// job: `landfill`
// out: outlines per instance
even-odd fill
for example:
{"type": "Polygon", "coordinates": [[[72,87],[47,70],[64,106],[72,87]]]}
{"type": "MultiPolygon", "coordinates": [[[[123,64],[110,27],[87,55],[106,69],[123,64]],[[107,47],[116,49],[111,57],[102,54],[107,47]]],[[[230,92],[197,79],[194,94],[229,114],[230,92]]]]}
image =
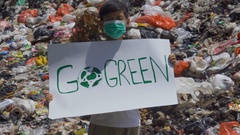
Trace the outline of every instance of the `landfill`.
{"type": "MultiPolygon", "coordinates": [[[[121,0],[129,7],[130,17],[130,25],[124,38],[131,39],[158,38],[163,39],[169,39],[171,46],[171,52],[175,54],[178,62],[173,66],[176,79],[177,96],[179,104],[171,106],[148,108],[140,109],[141,119],[141,135],[240,135],[240,129],[240,55],[240,0],[125,0],[121,0]]],[[[67,118],[52,120],[48,118],[48,104],[43,93],[43,90],[49,89],[49,82],[47,50],[49,44],[63,44],[71,42],[80,42],[105,40],[105,36],[102,30],[101,22],[98,17],[98,11],[105,0],[0,0],[0,78],[0,135],[87,135],[90,116],[84,116],[73,118],[67,118]]]]}

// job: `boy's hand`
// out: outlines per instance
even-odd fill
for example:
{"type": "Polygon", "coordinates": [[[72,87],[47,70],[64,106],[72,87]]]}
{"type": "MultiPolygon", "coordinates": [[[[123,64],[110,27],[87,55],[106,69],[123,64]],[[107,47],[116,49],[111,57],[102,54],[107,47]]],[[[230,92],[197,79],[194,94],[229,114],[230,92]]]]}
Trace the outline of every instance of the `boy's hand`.
{"type": "Polygon", "coordinates": [[[50,91],[46,90],[43,90],[43,94],[44,94],[46,99],[48,103],[52,101],[53,99],[53,95],[48,92],[50,91]]]}
{"type": "Polygon", "coordinates": [[[177,62],[176,57],[174,53],[173,53],[171,54],[170,54],[168,58],[170,63],[174,66],[175,66],[177,62]]]}

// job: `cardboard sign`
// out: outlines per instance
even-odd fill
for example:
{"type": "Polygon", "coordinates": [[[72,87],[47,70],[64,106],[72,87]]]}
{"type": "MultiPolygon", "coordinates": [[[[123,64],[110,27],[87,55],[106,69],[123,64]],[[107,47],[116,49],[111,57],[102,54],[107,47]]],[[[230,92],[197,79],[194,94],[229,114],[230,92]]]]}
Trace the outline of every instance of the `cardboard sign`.
{"type": "Polygon", "coordinates": [[[168,63],[168,57],[170,53],[170,45],[168,40],[158,39],[143,39],[139,40],[107,41],[96,42],[74,43],[69,44],[49,45],[48,57],[49,57],[50,90],[50,92],[54,98],[50,104],[49,113],[49,117],[53,119],[57,118],[81,116],[86,115],[103,113],[129,110],[134,109],[177,104],[176,88],[175,83],[173,70],[168,63]]]}

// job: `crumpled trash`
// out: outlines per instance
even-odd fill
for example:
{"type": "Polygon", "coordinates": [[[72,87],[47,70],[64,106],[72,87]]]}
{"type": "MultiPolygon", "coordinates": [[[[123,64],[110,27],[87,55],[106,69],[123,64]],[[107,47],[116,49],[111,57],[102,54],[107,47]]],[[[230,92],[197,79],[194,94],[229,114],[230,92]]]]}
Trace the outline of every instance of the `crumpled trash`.
{"type": "Polygon", "coordinates": [[[192,37],[192,34],[191,33],[187,31],[182,28],[177,28],[175,31],[175,32],[178,36],[177,41],[181,43],[182,43],[184,39],[187,39],[192,37]]]}
{"type": "Polygon", "coordinates": [[[199,101],[198,96],[203,95],[213,94],[214,90],[214,89],[211,83],[205,82],[199,83],[194,81],[194,79],[190,78],[179,77],[175,79],[176,81],[177,94],[179,103],[180,104],[188,102],[194,103],[194,104],[199,101]]]}
{"type": "Polygon", "coordinates": [[[223,90],[233,90],[235,85],[232,79],[229,77],[219,74],[215,75],[215,76],[211,78],[211,82],[213,87],[216,93],[217,92],[221,92],[223,90]]]}
{"type": "Polygon", "coordinates": [[[169,30],[175,27],[176,27],[176,22],[175,24],[174,20],[169,17],[158,14],[157,15],[149,16],[151,15],[142,16],[136,19],[135,22],[140,23],[146,23],[155,28],[159,27],[165,29],[165,30],[169,30]]]}
{"type": "Polygon", "coordinates": [[[230,122],[222,122],[220,125],[220,131],[219,135],[238,135],[240,132],[239,126],[240,128],[240,126],[238,122],[237,121],[234,121],[230,122]]]}
{"type": "Polygon", "coordinates": [[[15,102],[10,99],[5,99],[4,101],[0,102],[0,110],[6,109],[6,108],[14,103],[15,102]]]}
{"type": "Polygon", "coordinates": [[[52,30],[50,30],[42,28],[38,28],[34,33],[34,37],[37,41],[38,40],[46,38],[52,38],[54,34],[54,31],[52,30]]]}
{"type": "MultiPolygon", "coordinates": [[[[150,135],[161,134],[208,134],[215,135],[219,134],[221,122],[239,122],[240,118],[239,110],[240,84],[240,47],[239,0],[223,0],[219,1],[201,0],[196,1],[182,0],[121,0],[129,7],[130,19],[130,23],[125,37],[129,39],[156,38],[169,39],[171,44],[171,52],[176,55],[177,62],[174,68],[177,83],[178,93],[177,93],[179,105],[148,108],[140,109],[142,128],[141,133],[150,135]]],[[[47,61],[47,48],[49,44],[62,44],[70,42],[97,41],[106,39],[102,29],[102,24],[98,17],[98,12],[104,0],[73,1],[61,0],[63,1],[51,0],[36,1],[34,0],[0,0],[0,9],[1,13],[0,28],[0,107],[4,103],[4,106],[0,113],[0,134],[87,134],[90,116],[53,120],[47,119],[48,111],[48,107],[45,99],[42,90],[49,89],[49,77],[47,61]],[[14,101],[7,104],[3,102],[9,101],[14,101]]]]}
{"type": "Polygon", "coordinates": [[[14,105],[17,109],[17,107],[21,110],[28,114],[32,114],[35,110],[36,107],[35,106],[36,103],[32,100],[25,100],[17,98],[12,98],[13,102],[14,100],[14,105]]]}
{"type": "Polygon", "coordinates": [[[30,134],[34,135],[32,134],[37,135],[42,135],[47,133],[46,130],[46,128],[42,127],[44,126],[38,127],[35,129],[32,128],[25,125],[21,125],[19,128],[19,131],[20,133],[30,135],[30,134]]]}
{"type": "Polygon", "coordinates": [[[64,3],[60,5],[56,12],[56,15],[55,16],[51,15],[50,14],[49,18],[52,23],[55,22],[60,21],[64,15],[69,14],[75,10],[73,7],[67,4],[64,4],[64,3]]]}
{"type": "Polygon", "coordinates": [[[25,5],[26,1],[24,0],[18,0],[16,4],[21,6],[25,5]]]}
{"type": "Polygon", "coordinates": [[[141,38],[144,38],[142,39],[147,38],[159,38],[159,34],[154,31],[150,29],[140,28],[141,38]]]}
{"type": "Polygon", "coordinates": [[[98,4],[104,2],[104,0],[87,0],[88,3],[94,5],[94,4],[98,4]]]}
{"type": "Polygon", "coordinates": [[[134,29],[132,28],[131,30],[127,31],[126,35],[128,39],[141,39],[141,34],[139,29],[134,29]]]}
{"type": "Polygon", "coordinates": [[[18,22],[22,23],[26,23],[30,17],[37,17],[38,15],[38,10],[34,9],[31,9],[24,11],[20,14],[18,16],[18,22]]]}
{"type": "Polygon", "coordinates": [[[4,31],[5,28],[10,27],[10,25],[7,21],[3,20],[4,21],[0,21],[0,30],[3,31],[4,31]]]}

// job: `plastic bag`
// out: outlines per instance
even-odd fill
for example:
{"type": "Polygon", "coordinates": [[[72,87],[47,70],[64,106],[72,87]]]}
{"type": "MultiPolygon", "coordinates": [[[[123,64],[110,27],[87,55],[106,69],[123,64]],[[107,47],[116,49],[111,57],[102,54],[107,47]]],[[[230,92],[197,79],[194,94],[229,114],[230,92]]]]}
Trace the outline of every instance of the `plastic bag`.
{"type": "Polygon", "coordinates": [[[227,53],[222,53],[218,55],[212,56],[212,60],[213,60],[211,64],[215,66],[213,66],[208,68],[207,70],[208,72],[219,71],[227,67],[225,66],[228,66],[228,63],[232,60],[231,56],[227,53]]]}
{"type": "Polygon", "coordinates": [[[11,105],[15,102],[10,99],[5,99],[5,100],[0,102],[0,110],[2,110],[11,105]]]}
{"type": "Polygon", "coordinates": [[[159,38],[160,37],[158,33],[152,30],[147,29],[143,28],[141,30],[140,28],[141,37],[144,38],[159,38]]]}
{"type": "Polygon", "coordinates": [[[4,20],[2,21],[0,21],[0,30],[3,31],[4,31],[5,28],[10,26],[8,22],[4,20]]]}
{"type": "Polygon", "coordinates": [[[52,23],[60,21],[64,15],[69,14],[75,10],[73,7],[67,4],[61,4],[56,12],[56,15],[55,16],[51,15],[49,17],[50,22],[52,22],[52,23]]]}
{"type": "Polygon", "coordinates": [[[65,22],[74,22],[76,18],[76,16],[68,14],[67,14],[63,16],[62,21],[65,22]]]}
{"type": "Polygon", "coordinates": [[[38,10],[34,9],[31,9],[24,11],[20,14],[19,14],[18,18],[18,22],[21,23],[26,23],[28,21],[29,17],[37,17],[38,15],[38,10]]]}
{"type": "Polygon", "coordinates": [[[197,96],[199,95],[197,95],[200,91],[203,95],[212,94],[213,92],[213,88],[211,84],[207,82],[201,82],[203,83],[195,82],[193,78],[179,77],[174,79],[176,80],[176,85],[178,100],[180,104],[190,101],[189,100],[187,95],[190,94],[192,98],[192,101],[196,103],[199,100],[197,96]]]}
{"type": "Polygon", "coordinates": [[[35,109],[36,109],[35,104],[36,104],[33,100],[27,99],[13,98],[12,99],[14,102],[14,106],[17,107],[18,107],[23,111],[28,114],[30,114],[34,113],[35,109]]]}
{"type": "Polygon", "coordinates": [[[62,16],[62,17],[66,14],[68,14],[74,11],[75,9],[71,6],[67,4],[61,4],[56,13],[56,16],[62,16]]]}
{"type": "Polygon", "coordinates": [[[240,134],[239,130],[240,124],[238,122],[234,121],[230,122],[224,122],[220,124],[220,131],[219,135],[239,135],[240,134]],[[234,128],[238,128],[238,131],[234,129],[234,128]]]}
{"type": "Polygon", "coordinates": [[[20,125],[18,130],[24,134],[21,135],[40,135],[47,134],[47,130],[42,126],[36,128],[32,128],[28,126],[24,125],[20,125]]]}
{"type": "Polygon", "coordinates": [[[94,4],[98,4],[104,2],[104,0],[87,0],[88,3],[94,5],[94,4]]]}
{"type": "Polygon", "coordinates": [[[215,92],[217,93],[224,90],[233,90],[234,83],[232,79],[229,77],[221,74],[217,74],[210,79],[211,81],[211,83],[213,87],[215,92]]]}
{"type": "Polygon", "coordinates": [[[34,38],[37,39],[41,39],[47,37],[48,38],[52,38],[54,33],[54,31],[46,29],[38,28],[34,33],[34,38]]]}
{"type": "Polygon", "coordinates": [[[25,5],[26,1],[24,0],[18,0],[17,2],[17,6],[18,5],[22,6],[25,5]]]}
{"type": "Polygon", "coordinates": [[[11,122],[11,124],[0,124],[0,134],[10,133],[14,130],[14,126],[11,122]]]}
{"type": "Polygon", "coordinates": [[[160,4],[162,0],[146,0],[146,5],[159,5],[160,4]]]}
{"type": "Polygon", "coordinates": [[[146,15],[156,15],[157,14],[166,15],[166,14],[161,7],[157,6],[155,6],[145,5],[141,7],[141,10],[145,11],[143,13],[146,15]]]}
{"type": "Polygon", "coordinates": [[[151,15],[142,16],[138,18],[137,18],[135,22],[140,23],[147,23],[153,27],[158,27],[162,28],[166,30],[169,30],[177,26],[176,25],[176,24],[174,20],[173,19],[166,16],[163,16],[159,14],[155,15],[157,16],[149,16],[151,15]]]}
{"type": "Polygon", "coordinates": [[[175,67],[174,65],[174,73],[176,77],[178,77],[182,76],[183,72],[187,69],[188,69],[190,65],[189,66],[189,62],[181,61],[179,61],[175,67]]]}
{"type": "Polygon", "coordinates": [[[15,68],[12,68],[12,74],[14,74],[23,73],[27,71],[27,67],[25,66],[18,66],[17,68],[13,67],[15,68]]]}
{"type": "Polygon", "coordinates": [[[207,60],[206,62],[202,57],[192,57],[194,58],[190,59],[191,64],[189,70],[193,72],[197,72],[198,73],[206,71],[205,70],[208,66],[207,60]]]}
{"type": "Polygon", "coordinates": [[[6,11],[2,11],[2,18],[4,19],[8,17],[13,18],[15,14],[13,10],[4,10],[6,11]]]}
{"type": "Polygon", "coordinates": [[[182,28],[178,28],[174,31],[178,36],[177,41],[182,42],[183,42],[184,39],[187,39],[192,37],[192,34],[184,29],[182,28]]]}
{"type": "Polygon", "coordinates": [[[141,34],[139,29],[130,29],[126,34],[126,36],[130,39],[141,39],[141,34]]]}

